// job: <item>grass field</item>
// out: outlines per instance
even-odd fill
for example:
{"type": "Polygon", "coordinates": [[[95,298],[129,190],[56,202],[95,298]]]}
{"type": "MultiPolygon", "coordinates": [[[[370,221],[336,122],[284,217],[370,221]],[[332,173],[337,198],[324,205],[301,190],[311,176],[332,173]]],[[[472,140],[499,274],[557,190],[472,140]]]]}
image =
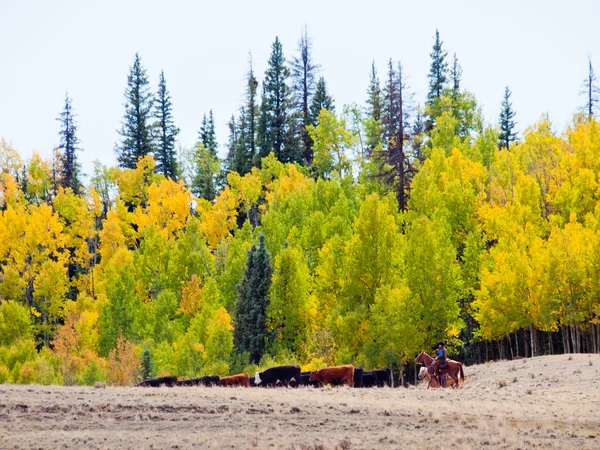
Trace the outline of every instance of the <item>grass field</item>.
{"type": "Polygon", "coordinates": [[[307,388],[294,389],[220,388],[110,388],[0,385],[0,448],[92,448],[256,448],[315,449],[431,448],[563,448],[600,449],[600,355],[559,355],[466,367],[467,384],[460,390],[428,390],[424,387],[391,389],[307,388]]]}

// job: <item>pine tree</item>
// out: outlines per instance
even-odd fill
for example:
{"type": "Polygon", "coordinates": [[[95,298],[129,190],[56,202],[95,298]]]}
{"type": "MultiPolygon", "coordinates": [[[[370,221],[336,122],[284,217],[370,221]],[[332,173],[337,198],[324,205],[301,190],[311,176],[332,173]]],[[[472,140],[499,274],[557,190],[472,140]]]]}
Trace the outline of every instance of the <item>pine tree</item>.
{"type": "Polygon", "coordinates": [[[153,99],[146,71],[143,67],[139,56],[136,52],[133,65],[130,69],[125,95],[126,99],[125,107],[126,109],[121,129],[119,133],[123,138],[121,143],[116,147],[117,157],[120,166],[124,168],[135,168],[139,159],[153,152],[153,148],[151,128],[151,119],[153,99]]]}
{"type": "Polygon", "coordinates": [[[324,77],[320,77],[318,81],[315,93],[310,108],[311,124],[317,127],[318,123],[318,118],[322,108],[324,108],[329,111],[335,112],[334,100],[328,93],[326,82],[324,77]]]}
{"type": "Polygon", "coordinates": [[[266,324],[267,312],[269,305],[269,295],[273,270],[269,253],[266,248],[264,235],[260,235],[259,245],[254,244],[248,253],[247,261],[243,277],[237,288],[238,292],[238,298],[235,308],[234,342],[239,352],[248,352],[251,362],[258,363],[265,350],[266,342],[269,332],[266,324]]]}
{"type": "Polygon", "coordinates": [[[217,144],[213,113],[212,108],[209,113],[208,120],[206,114],[204,114],[201,127],[199,134],[199,138],[200,142],[202,142],[206,149],[210,151],[213,156],[217,157],[218,144],[217,144]]]}
{"type": "Polygon", "coordinates": [[[218,181],[220,174],[220,163],[217,157],[199,141],[193,149],[193,155],[195,167],[191,190],[197,197],[212,201],[215,199],[218,188],[218,181]]]}
{"type": "Polygon", "coordinates": [[[458,62],[456,53],[454,53],[453,58],[453,62],[450,74],[452,94],[453,96],[457,96],[460,92],[460,84],[462,80],[462,68],[458,62]]]}
{"type": "Polygon", "coordinates": [[[142,354],[141,361],[141,372],[142,380],[148,380],[154,378],[154,366],[151,353],[148,347],[145,348],[142,354]]]}
{"type": "Polygon", "coordinates": [[[516,122],[513,120],[516,114],[512,107],[512,103],[510,101],[511,92],[507,86],[505,89],[504,97],[502,102],[499,122],[500,124],[499,147],[508,149],[511,142],[517,142],[517,133],[515,130],[516,122]]]}
{"type": "Polygon", "coordinates": [[[367,115],[371,118],[380,122],[382,113],[382,101],[380,83],[374,61],[373,60],[371,68],[370,79],[369,87],[367,91],[368,96],[367,101],[367,115]]]}
{"type": "Polygon", "coordinates": [[[79,140],[76,135],[77,127],[72,107],[72,101],[66,93],[64,108],[57,119],[61,125],[61,129],[59,133],[60,141],[59,148],[61,152],[59,166],[60,164],[59,184],[65,188],[70,187],[77,196],[81,193],[82,184],[79,178],[80,174],[80,165],[77,159],[77,152],[81,150],[79,146],[79,140]]]}
{"type": "Polygon", "coordinates": [[[154,113],[155,118],[156,146],[155,155],[157,172],[162,174],[166,177],[177,180],[178,174],[175,145],[175,140],[180,130],[174,124],[172,112],[172,106],[170,94],[166,86],[166,82],[163,71],[161,71],[154,113]]]}
{"type": "Polygon", "coordinates": [[[298,162],[302,159],[295,137],[295,123],[293,113],[293,101],[287,81],[290,75],[290,71],[286,66],[281,43],[278,36],[272,46],[272,51],[265,74],[263,86],[258,134],[259,152],[261,158],[273,152],[278,160],[284,162],[298,162]]]}
{"type": "Polygon", "coordinates": [[[594,112],[596,105],[599,100],[599,96],[600,90],[597,83],[597,77],[594,70],[592,65],[591,58],[588,57],[588,76],[584,80],[583,84],[583,88],[580,94],[585,95],[585,104],[583,110],[587,114],[588,118],[592,118],[594,116],[594,112]]]}
{"type": "Polygon", "coordinates": [[[294,58],[291,65],[291,72],[292,76],[294,93],[296,98],[298,112],[302,119],[302,125],[300,128],[300,141],[302,148],[302,152],[305,164],[312,165],[313,154],[312,147],[313,143],[306,128],[308,126],[314,122],[311,119],[315,117],[311,114],[311,100],[315,90],[315,75],[320,67],[313,61],[312,52],[312,43],[305,28],[298,44],[298,48],[299,56],[294,58]]]}
{"type": "MultiPolygon", "coordinates": [[[[448,65],[446,61],[447,53],[442,47],[443,41],[440,40],[439,31],[436,29],[434,45],[431,54],[430,52],[431,62],[430,71],[428,75],[429,83],[429,89],[427,97],[427,104],[430,108],[433,106],[436,100],[440,98],[447,84],[448,69],[448,65]]],[[[434,126],[435,121],[435,117],[429,117],[426,126],[427,131],[431,130],[434,126]]]]}
{"type": "Polygon", "coordinates": [[[405,210],[407,206],[410,177],[412,170],[407,153],[406,142],[409,137],[409,110],[407,102],[407,97],[402,65],[398,63],[396,70],[391,59],[388,65],[388,78],[384,90],[382,118],[384,145],[383,155],[379,158],[380,166],[380,175],[389,187],[395,191],[400,210],[405,210]]]}

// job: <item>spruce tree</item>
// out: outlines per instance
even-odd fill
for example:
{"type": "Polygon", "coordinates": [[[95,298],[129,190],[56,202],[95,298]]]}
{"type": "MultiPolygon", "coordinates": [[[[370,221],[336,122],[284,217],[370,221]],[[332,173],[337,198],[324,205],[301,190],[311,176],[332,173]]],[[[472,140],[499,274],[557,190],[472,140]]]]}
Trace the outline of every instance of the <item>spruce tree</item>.
{"type": "Polygon", "coordinates": [[[377,73],[374,60],[371,67],[369,87],[367,91],[368,96],[367,101],[367,116],[375,120],[379,121],[381,120],[382,106],[382,102],[380,82],[377,73]]]}
{"type": "Polygon", "coordinates": [[[237,286],[238,298],[235,307],[235,313],[234,342],[239,352],[248,352],[251,362],[258,363],[265,351],[266,342],[269,332],[266,323],[267,312],[269,304],[269,294],[273,270],[269,253],[265,244],[265,237],[261,234],[258,245],[254,244],[248,253],[247,261],[242,280],[237,286]]]}
{"type": "Polygon", "coordinates": [[[511,92],[507,86],[505,89],[504,97],[502,102],[499,122],[500,124],[499,147],[502,148],[508,149],[511,142],[517,142],[517,132],[515,131],[516,123],[514,120],[516,114],[512,107],[512,103],[510,101],[511,92]]]}
{"type": "Polygon", "coordinates": [[[453,96],[457,96],[460,92],[460,84],[462,80],[462,69],[458,61],[456,53],[454,53],[453,58],[453,62],[450,74],[451,86],[453,96]]]}
{"type": "Polygon", "coordinates": [[[212,108],[209,113],[208,120],[206,114],[204,114],[202,123],[201,128],[199,134],[199,138],[207,150],[209,150],[213,156],[217,157],[218,144],[217,144],[213,113],[212,108]]]}
{"type": "Polygon", "coordinates": [[[122,141],[116,148],[118,164],[124,168],[135,168],[139,159],[153,152],[153,147],[151,127],[151,121],[153,98],[146,71],[142,66],[140,56],[136,53],[133,65],[130,69],[125,95],[126,101],[125,106],[126,110],[119,134],[122,136],[122,141]]]}
{"type": "MultiPolygon", "coordinates": [[[[432,51],[430,54],[431,62],[430,71],[428,75],[429,83],[429,89],[427,97],[427,106],[431,108],[442,95],[443,92],[447,85],[448,79],[448,63],[446,62],[447,52],[442,48],[443,41],[441,41],[438,30],[436,28],[435,39],[432,51]]],[[[431,130],[435,124],[435,117],[429,117],[426,126],[427,131],[431,130]]]]}
{"type": "Polygon", "coordinates": [[[298,49],[299,55],[292,60],[291,69],[294,93],[296,98],[296,106],[300,116],[302,117],[300,131],[300,143],[305,164],[311,165],[313,158],[313,152],[312,148],[313,142],[306,128],[313,123],[311,111],[311,100],[315,90],[315,75],[320,67],[313,61],[312,52],[312,43],[305,27],[298,44],[298,49]]]}
{"type": "Polygon", "coordinates": [[[597,103],[599,99],[600,88],[598,87],[597,78],[590,58],[588,56],[588,74],[583,83],[583,88],[580,94],[585,95],[585,104],[583,109],[585,114],[587,114],[588,118],[593,118],[595,109],[597,103]]]}
{"type": "Polygon", "coordinates": [[[384,90],[382,118],[384,143],[383,157],[379,157],[380,169],[380,175],[386,184],[395,192],[400,210],[406,210],[410,183],[410,177],[413,171],[407,153],[407,146],[406,142],[409,138],[409,109],[402,65],[398,63],[395,69],[391,58],[388,67],[388,78],[384,90]]]}
{"type": "Polygon", "coordinates": [[[252,161],[246,153],[245,148],[246,140],[244,134],[246,127],[244,120],[245,114],[245,109],[242,107],[240,111],[240,117],[237,123],[235,117],[233,114],[227,125],[229,129],[228,152],[225,162],[226,166],[226,172],[236,172],[241,175],[244,175],[250,171],[252,161]]]}
{"type": "Polygon", "coordinates": [[[268,67],[266,71],[263,86],[258,135],[260,158],[264,157],[273,152],[278,160],[284,162],[300,162],[302,158],[296,140],[296,126],[293,113],[293,101],[290,88],[287,83],[291,72],[286,66],[281,43],[278,36],[272,46],[272,52],[268,62],[268,67]]]}
{"type": "Polygon", "coordinates": [[[148,380],[153,378],[155,370],[154,369],[154,364],[152,360],[152,356],[150,351],[148,347],[145,347],[141,358],[141,372],[142,380],[148,380]]]}
{"type": "Polygon", "coordinates": [[[335,107],[333,98],[328,94],[327,86],[324,77],[320,77],[318,81],[315,93],[310,108],[311,124],[317,127],[318,123],[318,118],[322,108],[324,108],[331,112],[335,112],[335,107]]]}
{"type": "Polygon", "coordinates": [[[193,155],[195,167],[191,190],[197,197],[212,201],[215,199],[218,189],[218,180],[220,176],[220,162],[213,152],[206,148],[202,142],[198,141],[194,147],[193,151],[193,155]]]}
{"type": "Polygon", "coordinates": [[[180,130],[174,125],[171,98],[166,86],[166,82],[163,71],[161,71],[154,113],[155,121],[156,146],[155,151],[156,171],[176,181],[178,176],[175,144],[176,137],[180,130]]]}
{"type": "Polygon", "coordinates": [[[77,196],[81,193],[82,184],[79,178],[80,174],[80,165],[77,159],[77,152],[81,150],[79,146],[79,140],[76,135],[77,129],[77,125],[72,107],[72,101],[66,93],[64,108],[57,119],[61,123],[61,128],[59,133],[60,139],[59,150],[60,148],[60,158],[59,165],[60,174],[58,174],[59,184],[65,188],[71,188],[77,196]]]}

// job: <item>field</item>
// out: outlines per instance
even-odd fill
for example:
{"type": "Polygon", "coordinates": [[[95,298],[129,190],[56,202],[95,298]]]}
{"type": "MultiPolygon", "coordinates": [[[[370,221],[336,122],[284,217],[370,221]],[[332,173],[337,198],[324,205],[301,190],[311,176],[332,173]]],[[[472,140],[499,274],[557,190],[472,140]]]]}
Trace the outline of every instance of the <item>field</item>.
{"type": "Polygon", "coordinates": [[[0,385],[0,448],[253,448],[324,449],[422,448],[447,446],[454,449],[479,447],[508,448],[564,448],[591,449],[600,447],[600,355],[561,355],[485,364],[466,368],[467,382],[462,390],[428,390],[423,387],[391,389],[307,388],[301,389],[185,388],[112,388],[0,385]]]}

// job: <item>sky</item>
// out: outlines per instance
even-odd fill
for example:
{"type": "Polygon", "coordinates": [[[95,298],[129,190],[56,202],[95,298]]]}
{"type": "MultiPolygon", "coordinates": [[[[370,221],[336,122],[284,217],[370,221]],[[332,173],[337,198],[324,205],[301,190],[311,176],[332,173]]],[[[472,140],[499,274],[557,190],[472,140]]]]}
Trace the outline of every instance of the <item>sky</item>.
{"type": "Polygon", "coordinates": [[[463,70],[463,87],[477,97],[487,123],[496,124],[505,86],[511,89],[518,128],[521,132],[547,112],[557,131],[563,131],[585,99],[578,94],[587,72],[587,57],[600,68],[600,30],[596,23],[600,10],[600,3],[592,1],[457,1],[431,0],[427,2],[307,0],[300,2],[266,1],[120,1],[0,0],[0,136],[6,138],[26,158],[36,151],[47,157],[58,143],[59,117],[67,91],[77,116],[82,150],[80,157],[84,171],[91,174],[94,159],[111,166],[116,162],[114,150],[124,110],[124,95],[129,68],[137,51],[147,71],[152,89],[156,91],[160,70],[164,70],[182,146],[189,147],[196,141],[203,114],[213,109],[221,155],[226,155],[227,122],[243,101],[244,81],[250,51],[257,76],[261,82],[274,39],[279,35],[287,60],[295,56],[301,32],[307,25],[317,62],[339,109],[346,103],[365,103],[370,67],[373,59],[383,81],[387,60],[401,61],[416,100],[422,103],[426,95],[431,49],[436,28],[450,57],[456,53],[463,70]]]}

